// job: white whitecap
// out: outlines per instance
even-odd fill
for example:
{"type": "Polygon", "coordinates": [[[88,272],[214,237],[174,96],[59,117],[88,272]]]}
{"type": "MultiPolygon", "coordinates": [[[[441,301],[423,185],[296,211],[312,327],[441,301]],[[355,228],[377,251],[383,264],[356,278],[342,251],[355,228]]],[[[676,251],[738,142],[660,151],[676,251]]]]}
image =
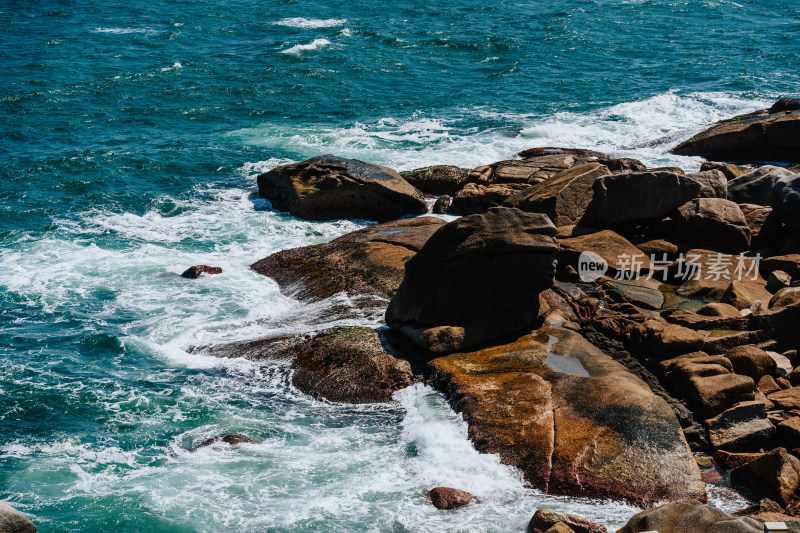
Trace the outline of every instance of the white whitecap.
{"type": "Polygon", "coordinates": [[[342,26],[347,22],[347,19],[340,19],[336,18],[328,19],[311,19],[300,17],[293,17],[291,18],[285,18],[275,22],[272,24],[288,27],[307,29],[326,28],[342,26]]]}
{"type": "Polygon", "coordinates": [[[281,53],[286,54],[290,54],[299,55],[303,53],[321,48],[328,46],[332,44],[328,39],[323,38],[319,38],[307,44],[299,44],[291,47],[287,49],[281,51],[281,53]]]}
{"type": "Polygon", "coordinates": [[[159,33],[158,31],[150,28],[130,28],[108,27],[98,27],[91,30],[95,33],[125,34],[148,34],[150,35],[159,33]]]}

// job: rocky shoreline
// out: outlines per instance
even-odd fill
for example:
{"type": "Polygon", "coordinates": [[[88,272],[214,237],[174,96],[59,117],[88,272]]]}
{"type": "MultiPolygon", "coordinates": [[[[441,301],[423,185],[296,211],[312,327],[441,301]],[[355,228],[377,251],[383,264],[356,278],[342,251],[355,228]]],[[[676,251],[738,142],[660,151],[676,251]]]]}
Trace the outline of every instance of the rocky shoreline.
{"type": "MultiPolygon", "coordinates": [[[[792,531],[800,531],[800,176],[800,100],[781,100],[773,108],[720,123],[676,147],[675,152],[714,158],[692,174],[677,168],[648,168],[640,162],[581,149],[533,148],[518,157],[469,170],[444,165],[400,173],[363,162],[326,155],[259,175],[259,193],[278,209],[309,219],[360,218],[383,222],[323,244],[278,252],[251,265],[255,271],[276,280],[284,294],[314,302],[345,292],[357,308],[385,314],[387,328],[350,327],[324,331],[309,338],[275,338],[194,349],[217,356],[292,359],[295,387],[329,401],[354,403],[387,401],[395,391],[421,380],[434,385],[466,419],[474,446],[521,470],[530,486],[548,493],[625,500],[651,508],[633,517],[621,531],[764,531],[764,522],[784,521],[792,531]],[[705,485],[726,479],[755,504],[734,516],[708,507],[705,485]],[[434,212],[462,216],[450,222],[422,214],[435,197],[434,212]],[[786,167],[762,163],[780,159],[786,167]]],[[[602,526],[550,511],[538,511],[531,521],[530,531],[605,531],[602,526]]],[[[442,509],[481,504],[456,488],[432,487],[430,500],[442,509]]]]}

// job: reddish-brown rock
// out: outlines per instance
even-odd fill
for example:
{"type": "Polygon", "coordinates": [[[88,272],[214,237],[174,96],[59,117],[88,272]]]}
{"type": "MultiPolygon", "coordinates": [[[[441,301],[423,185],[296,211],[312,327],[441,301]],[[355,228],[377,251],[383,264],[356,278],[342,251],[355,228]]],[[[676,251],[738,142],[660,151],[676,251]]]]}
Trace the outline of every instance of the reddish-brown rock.
{"type": "Polygon", "coordinates": [[[446,487],[435,487],[428,492],[428,496],[431,502],[437,509],[444,510],[451,510],[463,507],[474,501],[474,497],[469,493],[458,489],[446,487]]]}
{"type": "Polygon", "coordinates": [[[572,531],[576,533],[606,533],[606,527],[600,524],[579,516],[552,510],[537,510],[529,523],[528,529],[529,533],[545,533],[557,524],[561,523],[568,527],[572,531]]]}

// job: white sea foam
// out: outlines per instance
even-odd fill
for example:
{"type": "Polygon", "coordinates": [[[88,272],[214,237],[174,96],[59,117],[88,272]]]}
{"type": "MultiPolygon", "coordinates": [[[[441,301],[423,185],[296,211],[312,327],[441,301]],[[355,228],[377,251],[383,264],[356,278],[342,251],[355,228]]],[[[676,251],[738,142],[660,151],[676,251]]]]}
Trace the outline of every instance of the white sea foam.
{"type": "Polygon", "coordinates": [[[318,38],[307,44],[299,44],[291,47],[287,49],[281,51],[281,53],[286,54],[300,55],[302,53],[311,51],[328,46],[332,44],[328,39],[322,38],[318,38]]]}
{"type": "Polygon", "coordinates": [[[717,120],[764,107],[768,102],[722,93],[695,93],[683,95],[670,91],[641,101],[625,103],[588,112],[563,112],[545,116],[503,113],[487,109],[463,110],[437,117],[416,113],[404,119],[389,117],[370,123],[356,123],[343,127],[287,127],[268,124],[229,133],[251,144],[313,156],[329,153],[366,160],[404,170],[437,164],[449,164],[472,167],[512,157],[521,150],[536,146],[559,146],[601,150],[617,156],[638,158],[650,166],[677,166],[694,171],[700,166],[701,158],[670,155],[669,149],[717,120]],[[461,123],[472,124],[476,118],[492,120],[501,126],[485,130],[476,130],[471,126],[461,127],[461,123]]]}
{"type": "Polygon", "coordinates": [[[182,68],[183,65],[179,62],[175,61],[172,65],[165,67],[161,68],[160,71],[165,72],[182,68]]]}
{"type": "Polygon", "coordinates": [[[285,18],[275,22],[272,24],[288,27],[307,29],[325,28],[338,27],[344,25],[348,20],[335,18],[329,19],[310,19],[299,17],[294,17],[292,18],[285,18]]]}
{"type": "Polygon", "coordinates": [[[151,28],[130,28],[108,27],[98,27],[91,30],[95,33],[125,34],[146,34],[151,35],[159,33],[159,31],[151,28]]]}

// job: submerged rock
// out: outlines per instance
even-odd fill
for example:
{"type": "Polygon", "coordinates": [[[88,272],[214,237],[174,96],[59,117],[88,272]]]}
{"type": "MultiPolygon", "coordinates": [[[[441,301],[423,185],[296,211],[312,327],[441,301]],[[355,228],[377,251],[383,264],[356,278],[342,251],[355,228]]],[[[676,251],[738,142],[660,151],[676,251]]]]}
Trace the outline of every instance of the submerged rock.
{"type": "Polygon", "coordinates": [[[435,487],[428,492],[428,496],[431,502],[437,509],[444,510],[451,510],[460,508],[465,506],[472,502],[475,498],[469,493],[458,489],[446,487],[435,487]]]}
{"type": "Polygon", "coordinates": [[[251,265],[252,270],[275,280],[284,294],[308,300],[320,300],[342,292],[350,296],[367,295],[392,296],[403,279],[405,262],[415,255],[423,246],[430,236],[445,223],[436,217],[421,217],[372,226],[343,236],[326,243],[277,252],[251,265]]]}
{"type": "Polygon", "coordinates": [[[764,529],[762,522],[750,517],[734,517],[721,510],[694,500],[685,499],[642,511],[630,519],[617,533],[642,533],[646,532],[671,533],[687,533],[692,532],[715,533],[763,533],[764,529]]]}
{"type": "Polygon", "coordinates": [[[31,521],[20,512],[11,506],[4,502],[0,501],[0,532],[5,533],[36,533],[37,529],[31,521]]]}
{"type": "Polygon", "coordinates": [[[438,358],[429,363],[433,382],[448,398],[455,409],[463,414],[469,425],[468,435],[480,451],[498,454],[503,462],[518,467],[533,486],[548,493],[652,502],[683,497],[706,498],[699,470],[684,439],[677,419],[666,401],[654,395],[646,384],[578,334],[564,329],[543,328],[509,343],[438,358]]]}
{"type": "Polygon", "coordinates": [[[528,328],[539,314],[539,294],[553,284],[557,246],[552,236],[556,230],[545,215],[525,213],[512,208],[492,208],[487,213],[463,217],[444,226],[433,235],[418,254],[406,264],[404,280],[386,311],[386,324],[429,352],[444,353],[465,349],[528,328]]]}
{"type": "Polygon", "coordinates": [[[259,442],[247,435],[236,433],[226,433],[207,438],[197,443],[192,445],[192,451],[205,447],[214,445],[216,443],[224,443],[233,446],[241,444],[254,444],[259,442]]]}
{"type": "Polygon", "coordinates": [[[222,273],[222,267],[214,267],[206,265],[196,265],[189,268],[180,275],[183,277],[189,279],[195,279],[199,278],[203,273],[213,275],[222,273]]]}
{"type": "Polygon", "coordinates": [[[672,153],[689,156],[701,156],[707,159],[730,161],[779,161],[796,162],[800,161],[800,110],[789,110],[770,113],[767,109],[719,122],[710,128],[675,147],[672,153]]]}
{"type": "Polygon", "coordinates": [[[298,163],[281,166],[258,176],[259,197],[271,200],[273,206],[277,209],[308,220],[357,219],[375,220],[381,222],[392,220],[411,214],[423,214],[427,212],[427,205],[421,192],[411,185],[393,170],[352,159],[347,159],[330,155],[324,155],[298,163]]]}

